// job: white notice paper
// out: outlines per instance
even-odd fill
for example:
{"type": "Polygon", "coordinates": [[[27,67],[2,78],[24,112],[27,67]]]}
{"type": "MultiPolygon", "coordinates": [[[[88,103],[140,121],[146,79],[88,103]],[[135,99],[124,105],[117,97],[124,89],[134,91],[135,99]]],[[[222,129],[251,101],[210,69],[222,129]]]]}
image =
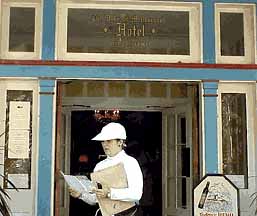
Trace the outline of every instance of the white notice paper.
{"type": "Polygon", "coordinates": [[[9,129],[29,129],[30,127],[30,102],[24,101],[10,101],[9,122],[9,129]]]}
{"type": "Polygon", "coordinates": [[[27,130],[9,130],[8,150],[8,158],[12,158],[25,159],[29,158],[29,131],[27,130]]]}
{"type": "Polygon", "coordinates": [[[29,158],[29,150],[30,122],[30,102],[24,101],[10,101],[9,123],[9,130],[8,151],[8,156],[9,158],[13,158],[22,159],[29,158]]]}
{"type": "MultiPolygon", "coordinates": [[[[8,180],[9,180],[14,184],[16,188],[25,188],[25,189],[29,188],[29,175],[27,174],[8,174],[8,180]]],[[[8,183],[8,188],[13,188],[13,186],[12,185],[8,183]]]]}

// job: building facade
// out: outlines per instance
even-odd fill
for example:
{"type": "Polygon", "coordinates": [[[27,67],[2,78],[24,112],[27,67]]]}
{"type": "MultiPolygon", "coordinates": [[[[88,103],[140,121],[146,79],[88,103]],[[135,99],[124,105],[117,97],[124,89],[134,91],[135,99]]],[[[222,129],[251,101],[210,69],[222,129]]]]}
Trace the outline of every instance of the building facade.
{"type": "Polygon", "coordinates": [[[131,0],[123,1],[94,0],[90,1],[72,0],[1,0],[0,94],[0,103],[1,133],[0,142],[1,174],[14,183],[19,191],[14,190],[7,180],[2,180],[2,187],[11,195],[10,205],[14,216],[24,216],[79,215],[75,208],[80,209],[80,215],[93,215],[94,207],[85,206],[70,198],[63,180],[58,171],[74,174],[79,173],[79,162],[87,163],[85,173],[89,173],[94,165],[102,157],[99,145],[90,141],[105,120],[121,121],[128,129],[128,151],[136,156],[143,168],[146,192],[142,204],[141,215],[147,215],[147,209],[151,209],[153,215],[193,215],[192,204],[192,191],[204,175],[210,173],[225,174],[239,189],[239,207],[241,216],[254,215],[254,205],[250,205],[252,200],[251,195],[257,191],[256,104],[257,75],[256,34],[256,0],[142,1],[131,0]]]}

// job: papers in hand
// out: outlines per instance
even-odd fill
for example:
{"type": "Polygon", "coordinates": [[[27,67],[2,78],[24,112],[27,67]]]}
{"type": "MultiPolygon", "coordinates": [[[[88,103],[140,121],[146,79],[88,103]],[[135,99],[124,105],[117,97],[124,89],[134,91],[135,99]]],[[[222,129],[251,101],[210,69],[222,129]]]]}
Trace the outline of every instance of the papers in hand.
{"type": "Polygon", "coordinates": [[[85,176],[79,176],[67,175],[60,171],[61,174],[64,178],[69,187],[81,193],[86,193],[84,192],[92,193],[93,183],[85,176]]]}

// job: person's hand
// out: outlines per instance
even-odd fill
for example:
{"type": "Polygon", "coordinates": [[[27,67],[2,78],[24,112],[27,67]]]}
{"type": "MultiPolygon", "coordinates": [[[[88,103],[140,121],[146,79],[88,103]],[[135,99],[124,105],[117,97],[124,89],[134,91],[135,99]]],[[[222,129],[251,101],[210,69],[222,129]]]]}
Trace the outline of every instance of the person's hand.
{"type": "Polygon", "coordinates": [[[69,192],[72,197],[77,198],[81,196],[81,193],[71,188],[69,188],[69,192]]]}
{"type": "Polygon", "coordinates": [[[93,190],[92,190],[96,195],[100,197],[107,198],[109,193],[110,193],[110,189],[109,188],[105,188],[101,189],[93,188],[93,190]]]}

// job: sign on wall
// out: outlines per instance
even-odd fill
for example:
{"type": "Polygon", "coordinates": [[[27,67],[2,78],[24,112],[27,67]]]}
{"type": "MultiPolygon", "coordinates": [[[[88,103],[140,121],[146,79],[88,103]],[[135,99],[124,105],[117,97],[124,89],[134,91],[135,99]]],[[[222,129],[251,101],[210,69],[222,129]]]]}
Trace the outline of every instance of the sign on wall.
{"type": "Polygon", "coordinates": [[[29,148],[30,119],[30,102],[28,101],[10,101],[9,104],[9,131],[8,154],[8,158],[18,158],[22,159],[25,158],[29,158],[29,153],[30,149],[29,148]]]}
{"type": "Polygon", "coordinates": [[[225,176],[221,174],[207,174],[195,188],[194,190],[193,207],[194,216],[239,216],[238,188],[225,176]]]}
{"type": "Polygon", "coordinates": [[[4,186],[5,189],[14,189],[12,185],[8,183],[7,179],[11,181],[18,189],[31,189],[31,166],[32,144],[32,103],[33,91],[17,90],[7,90],[7,95],[6,100],[7,104],[6,115],[5,142],[4,167],[4,173],[5,177],[4,186]]]}
{"type": "Polygon", "coordinates": [[[144,54],[186,55],[190,55],[190,39],[189,26],[190,16],[189,11],[165,11],[112,9],[70,8],[68,10],[67,29],[67,52],[72,53],[99,53],[144,54]]]}

